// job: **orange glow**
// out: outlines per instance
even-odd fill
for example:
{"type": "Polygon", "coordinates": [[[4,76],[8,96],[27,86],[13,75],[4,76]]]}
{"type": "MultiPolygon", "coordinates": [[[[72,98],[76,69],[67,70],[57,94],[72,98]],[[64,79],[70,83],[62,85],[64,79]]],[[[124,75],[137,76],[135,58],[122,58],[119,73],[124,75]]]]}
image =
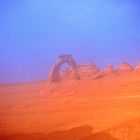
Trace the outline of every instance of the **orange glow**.
{"type": "MultiPolygon", "coordinates": [[[[39,133],[53,140],[52,134],[61,135],[64,133],[63,137],[68,136],[70,132],[74,136],[77,131],[80,133],[80,136],[75,136],[81,138],[81,134],[80,132],[84,130],[86,134],[82,137],[91,137],[94,135],[103,135],[102,132],[107,133],[105,136],[108,135],[113,138],[117,138],[121,140],[127,139],[129,136],[133,140],[140,137],[140,124],[140,93],[140,73],[136,72],[128,72],[128,73],[113,77],[106,77],[102,79],[94,80],[89,78],[81,79],[80,81],[70,80],[64,80],[52,86],[52,87],[49,91],[44,90],[46,86],[46,81],[11,85],[9,85],[0,87],[1,91],[0,98],[0,134],[8,134],[19,133],[19,138],[21,134],[29,134],[24,137],[32,137],[32,133],[36,134],[35,137],[39,133]],[[93,129],[90,133],[93,133],[88,135],[87,129],[80,129],[83,126],[87,126],[93,129]],[[78,130],[74,131],[78,126],[78,130]]],[[[102,136],[98,138],[102,140],[102,136]]],[[[10,136],[14,138],[13,134],[10,136]]]]}

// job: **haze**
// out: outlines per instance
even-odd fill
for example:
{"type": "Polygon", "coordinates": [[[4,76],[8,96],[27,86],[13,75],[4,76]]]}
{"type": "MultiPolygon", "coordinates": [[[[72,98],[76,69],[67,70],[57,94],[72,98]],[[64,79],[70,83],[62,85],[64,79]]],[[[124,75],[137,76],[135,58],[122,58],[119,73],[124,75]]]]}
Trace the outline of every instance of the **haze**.
{"type": "Polygon", "coordinates": [[[140,11],[140,2],[136,0],[133,1],[129,0],[116,0],[118,1],[104,0],[66,0],[26,0],[22,1],[16,0],[7,0],[3,1],[0,1],[0,83],[11,83],[46,79],[49,71],[57,56],[64,53],[72,54],[78,63],[83,63],[91,60],[101,68],[104,68],[107,64],[111,63],[117,66],[122,62],[126,61],[135,66],[140,60],[140,11]]]}

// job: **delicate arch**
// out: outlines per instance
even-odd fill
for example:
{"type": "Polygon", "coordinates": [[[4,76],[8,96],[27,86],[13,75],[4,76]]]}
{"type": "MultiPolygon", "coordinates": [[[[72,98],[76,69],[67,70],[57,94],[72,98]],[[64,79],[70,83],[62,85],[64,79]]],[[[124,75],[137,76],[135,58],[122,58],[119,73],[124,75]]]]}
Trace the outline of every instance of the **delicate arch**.
{"type": "Polygon", "coordinates": [[[73,78],[79,80],[80,78],[78,71],[76,62],[75,61],[72,57],[71,55],[60,55],[56,60],[55,64],[53,65],[49,75],[48,80],[52,82],[59,82],[60,80],[60,68],[62,65],[62,64],[66,63],[70,66],[71,66],[74,72],[73,78]]]}

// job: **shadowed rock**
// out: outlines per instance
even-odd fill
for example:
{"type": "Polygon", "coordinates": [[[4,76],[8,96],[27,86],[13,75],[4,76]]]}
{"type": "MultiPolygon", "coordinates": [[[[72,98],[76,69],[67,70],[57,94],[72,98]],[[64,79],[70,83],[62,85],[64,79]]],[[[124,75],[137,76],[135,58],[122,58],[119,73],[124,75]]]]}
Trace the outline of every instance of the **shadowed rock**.
{"type": "Polygon", "coordinates": [[[138,72],[140,72],[140,62],[136,67],[135,71],[138,72]]]}
{"type": "Polygon", "coordinates": [[[109,64],[104,70],[103,72],[105,76],[113,76],[117,75],[117,71],[112,64],[109,64]]]}
{"type": "Polygon", "coordinates": [[[97,79],[102,79],[102,78],[116,76],[117,75],[117,71],[112,64],[110,64],[102,71],[101,71],[94,76],[95,81],[97,79]]]}
{"type": "Polygon", "coordinates": [[[91,78],[96,74],[100,72],[100,70],[97,66],[92,63],[85,63],[87,64],[79,65],[78,67],[79,73],[81,77],[91,77],[91,78]]]}
{"type": "MultiPolygon", "coordinates": [[[[88,63],[82,64],[77,66],[78,71],[81,78],[90,77],[88,78],[93,78],[93,76],[100,72],[100,70],[97,66],[90,62],[88,63]]],[[[70,67],[65,68],[62,72],[62,76],[61,74],[62,79],[71,79],[72,75],[72,68],[70,67]]]]}
{"type": "Polygon", "coordinates": [[[53,132],[47,135],[47,140],[80,140],[84,138],[90,136],[88,135],[92,135],[92,130],[93,130],[92,126],[84,125],[82,126],[73,128],[68,130],[60,131],[53,132]]]}
{"type": "Polygon", "coordinates": [[[3,135],[0,136],[0,140],[119,140],[115,138],[108,133],[107,132],[103,132],[93,133],[92,131],[92,127],[87,125],[83,125],[85,126],[76,127],[69,130],[59,131],[53,132],[49,134],[45,135],[46,134],[36,134],[38,133],[30,134],[21,134],[19,133],[20,134],[3,135]]]}
{"type": "Polygon", "coordinates": [[[119,139],[115,138],[108,133],[106,132],[100,132],[93,134],[85,138],[81,139],[82,140],[117,140],[119,139]]]}
{"type": "Polygon", "coordinates": [[[111,64],[109,64],[105,69],[104,71],[108,73],[112,73],[115,72],[115,69],[113,65],[111,64]]]}
{"type": "Polygon", "coordinates": [[[76,62],[75,61],[72,57],[71,55],[63,55],[59,56],[56,60],[56,61],[52,67],[52,68],[48,77],[48,81],[53,82],[59,82],[60,80],[60,68],[62,64],[67,63],[70,67],[71,65],[71,67],[73,71],[73,78],[77,80],[81,79],[80,78],[78,71],[76,62]]]}
{"type": "Polygon", "coordinates": [[[126,63],[122,63],[119,68],[119,71],[122,72],[130,72],[134,70],[132,66],[130,64],[126,63]]]}

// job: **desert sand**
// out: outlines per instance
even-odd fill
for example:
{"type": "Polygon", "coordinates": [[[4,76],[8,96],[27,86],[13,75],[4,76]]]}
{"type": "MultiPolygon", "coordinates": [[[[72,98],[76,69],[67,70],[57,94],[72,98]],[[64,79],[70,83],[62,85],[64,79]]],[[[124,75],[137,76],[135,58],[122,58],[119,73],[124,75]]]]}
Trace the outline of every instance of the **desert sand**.
{"type": "Polygon", "coordinates": [[[41,139],[48,140],[140,140],[140,73],[135,71],[132,72],[128,72],[114,76],[108,76],[101,78],[97,79],[93,79],[89,77],[83,78],[79,80],[72,79],[62,80],[57,83],[53,83],[48,86],[47,81],[38,81],[29,83],[25,83],[6,85],[0,85],[0,139],[25,140],[23,139],[37,140],[41,139]]]}

